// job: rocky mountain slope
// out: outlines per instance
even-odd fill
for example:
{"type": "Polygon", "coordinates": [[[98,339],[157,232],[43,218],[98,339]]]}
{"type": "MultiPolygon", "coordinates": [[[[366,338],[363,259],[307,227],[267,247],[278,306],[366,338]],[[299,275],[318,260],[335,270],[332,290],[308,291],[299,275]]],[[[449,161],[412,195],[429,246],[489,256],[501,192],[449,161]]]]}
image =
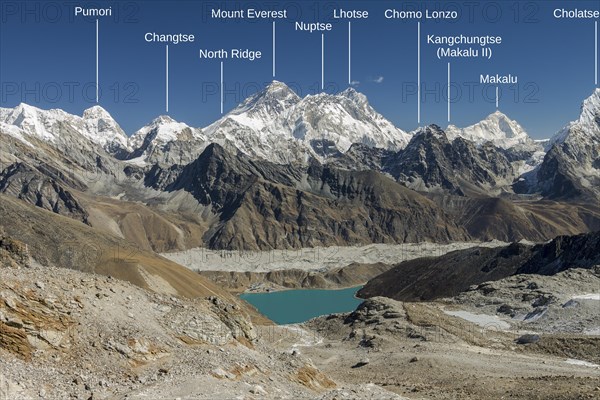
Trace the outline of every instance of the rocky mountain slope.
{"type": "Polygon", "coordinates": [[[238,300],[216,285],[185,268],[150,251],[140,248],[125,240],[100,231],[82,223],[30,205],[5,195],[0,195],[0,220],[7,236],[27,244],[28,253],[40,265],[66,268],[113,277],[130,282],[143,288],[151,289],[159,293],[184,296],[191,298],[214,296],[219,296],[235,304],[238,300]]]}
{"type": "Polygon", "coordinates": [[[596,265],[600,265],[600,231],[590,233],[572,236],[560,236],[548,243],[538,245],[533,248],[533,257],[519,267],[517,273],[552,275],[566,270],[570,268],[590,268],[596,265]]]}
{"type": "Polygon", "coordinates": [[[148,168],[137,167],[115,159],[86,139],[87,152],[95,151],[99,167],[83,163],[76,164],[79,154],[66,153],[56,160],[56,149],[40,143],[36,152],[11,137],[0,151],[0,156],[8,166],[0,175],[0,190],[36,206],[73,218],[111,234],[124,238],[146,249],[161,251],[178,250],[200,245],[213,247],[249,249],[380,242],[401,242],[427,239],[437,241],[462,240],[469,238],[464,231],[444,216],[444,212],[432,202],[375,172],[357,172],[337,170],[314,162],[309,166],[285,166],[251,159],[241,154],[230,153],[216,144],[210,146],[192,163],[162,168],[158,163],[148,168]],[[425,227],[421,232],[409,229],[412,225],[425,227]],[[356,225],[358,215],[367,225],[356,225]],[[274,212],[272,204],[281,204],[274,212]],[[354,206],[339,209],[345,204],[354,206]],[[261,227],[251,231],[250,226],[261,227]]]}
{"type": "MultiPolygon", "coordinates": [[[[516,145],[507,149],[497,146],[491,141],[472,141],[457,135],[448,134],[435,124],[413,132],[413,137],[404,149],[397,151],[354,145],[344,154],[338,154],[328,159],[328,163],[342,168],[351,169],[376,170],[389,175],[408,187],[421,192],[455,194],[468,197],[499,196],[513,192],[512,185],[520,176],[524,170],[529,170],[541,162],[532,159],[535,148],[522,148],[516,145]]],[[[536,144],[529,138],[527,143],[536,144]]]]}
{"type": "MultiPolygon", "coordinates": [[[[571,268],[553,275],[525,274],[518,274],[497,281],[485,282],[470,288],[466,291],[444,301],[475,313],[490,315],[530,331],[587,335],[593,337],[600,334],[600,314],[598,308],[600,281],[600,266],[590,268],[571,268]]],[[[580,353],[580,348],[574,342],[573,345],[556,348],[557,353],[572,358],[586,359],[594,363],[600,362],[600,353],[594,351],[590,354],[580,353]]]]}
{"type": "Polygon", "coordinates": [[[484,145],[477,147],[472,143],[460,137],[450,141],[444,132],[436,126],[430,126],[416,133],[412,140],[404,150],[396,155],[387,159],[383,167],[384,171],[390,174],[399,181],[416,190],[427,191],[434,191],[461,195],[474,194],[498,194],[509,186],[517,175],[508,159],[494,146],[484,145]]]}
{"type": "Polygon", "coordinates": [[[129,138],[128,143],[130,147],[134,150],[128,154],[121,153],[121,158],[127,158],[130,163],[143,165],[159,163],[170,164],[186,164],[196,158],[206,145],[206,138],[200,129],[193,128],[183,123],[178,122],[167,116],[160,116],[152,121],[149,125],[143,127],[137,131],[129,138]]]}
{"type": "MultiPolygon", "coordinates": [[[[0,394],[7,398],[33,399],[86,398],[186,398],[209,399],[243,396],[250,398],[372,399],[478,398],[502,399],[509,393],[515,399],[543,398],[563,400],[573,397],[592,398],[597,386],[597,338],[580,334],[543,333],[535,344],[515,345],[515,332],[496,328],[486,328],[447,313],[447,307],[469,307],[470,298],[460,297],[441,303],[403,303],[383,298],[368,299],[352,313],[321,317],[299,326],[253,326],[236,305],[216,296],[192,300],[172,294],[160,294],[113,278],[64,269],[39,266],[25,244],[0,233],[0,394]]],[[[526,281],[498,283],[496,292],[484,291],[501,296],[511,284],[539,296],[557,285],[538,279],[536,289],[526,281]]],[[[567,284],[573,294],[586,289],[585,280],[592,278],[575,271],[557,284],[567,284]]],[[[551,329],[553,325],[534,323],[537,328],[551,329]]],[[[485,285],[470,294],[483,293],[485,285]]],[[[566,327],[576,333],[578,326],[566,327]]]]}
{"type": "Polygon", "coordinates": [[[358,292],[358,296],[364,298],[383,296],[403,301],[426,301],[444,297],[450,297],[466,290],[471,286],[487,281],[497,280],[515,274],[520,266],[531,256],[531,249],[528,245],[514,244],[508,247],[487,249],[475,248],[453,252],[440,257],[424,258],[408,261],[397,265],[388,271],[372,279],[358,292]]]}
{"type": "Polygon", "coordinates": [[[526,200],[517,201],[506,198],[454,196],[442,195],[428,196],[453,217],[458,224],[466,229],[471,236],[480,240],[498,240],[506,242],[514,242],[525,240],[536,242],[543,242],[561,235],[573,235],[600,230],[600,204],[593,202],[561,202],[545,200],[530,201],[526,200]]]}
{"type": "Polygon", "coordinates": [[[570,123],[553,137],[549,145],[550,148],[538,170],[533,178],[533,190],[538,190],[546,197],[556,199],[590,198],[597,200],[600,196],[600,89],[596,89],[594,93],[583,102],[579,119],[570,123]]]}

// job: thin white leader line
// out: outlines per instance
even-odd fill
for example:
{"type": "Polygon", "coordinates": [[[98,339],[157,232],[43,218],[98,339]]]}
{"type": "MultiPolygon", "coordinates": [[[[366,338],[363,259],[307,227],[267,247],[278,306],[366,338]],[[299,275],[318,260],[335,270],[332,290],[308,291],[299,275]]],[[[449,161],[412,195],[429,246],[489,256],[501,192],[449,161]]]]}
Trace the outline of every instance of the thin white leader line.
{"type": "Polygon", "coordinates": [[[450,91],[450,83],[451,75],[450,64],[448,61],[447,70],[447,80],[448,78],[447,89],[448,95],[447,102],[448,100],[447,107],[447,118],[449,123],[451,119],[450,91]]]}
{"type": "Polygon", "coordinates": [[[497,110],[499,106],[499,88],[500,87],[496,86],[496,106],[497,110]]]}
{"type": "Polygon", "coordinates": [[[99,21],[100,20],[96,19],[96,77],[95,75],[96,81],[96,101],[98,104],[99,100],[99,21]]]}
{"type": "Polygon", "coordinates": [[[220,111],[222,115],[223,113],[223,105],[224,101],[223,96],[223,61],[221,61],[220,66],[220,95],[221,99],[220,106],[220,111]]]}
{"type": "Polygon", "coordinates": [[[276,24],[274,20],[272,23],[272,50],[273,54],[272,67],[272,71],[273,79],[276,75],[276,24]]]}
{"type": "Polygon", "coordinates": [[[421,56],[420,37],[421,33],[420,32],[420,28],[421,26],[419,21],[418,24],[418,36],[417,40],[418,44],[417,49],[417,78],[418,94],[417,103],[418,123],[422,122],[421,121],[421,56]]]}
{"type": "Polygon", "coordinates": [[[321,88],[323,91],[324,87],[324,34],[322,34],[322,45],[321,54],[322,58],[321,67],[321,88]]]}
{"type": "Polygon", "coordinates": [[[595,85],[598,85],[598,23],[599,22],[595,21],[595,85]]]}
{"type": "Polygon", "coordinates": [[[165,97],[166,105],[166,111],[168,114],[169,110],[169,47],[170,46],[166,45],[165,62],[165,79],[166,99],[165,97]]]}
{"type": "Polygon", "coordinates": [[[348,84],[350,85],[352,84],[351,75],[351,21],[349,21],[348,24],[348,84]]]}

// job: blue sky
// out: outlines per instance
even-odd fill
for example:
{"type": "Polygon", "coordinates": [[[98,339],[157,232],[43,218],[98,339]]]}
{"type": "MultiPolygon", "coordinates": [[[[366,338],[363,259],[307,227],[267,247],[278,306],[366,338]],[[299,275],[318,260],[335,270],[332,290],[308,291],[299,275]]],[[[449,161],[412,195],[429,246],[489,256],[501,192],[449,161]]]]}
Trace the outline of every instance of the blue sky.
{"type": "MultiPolygon", "coordinates": [[[[494,88],[478,85],[479,74],[514,74],[520,79],[517,86],[501,87],[500,110],[519,122],[535,138],[549,137],[569,121],[577,117],[580,104],[595,89],[595,20],[556,20],[551,13],[558,7],[600,10],[600,1],[470,1],[466,2],[374,1],[127,1],[82,3],[112,7],[113,16],[99,19],[99,79],[101,90],[100,105],[107,109],[129,134],[165,112],[165,44],[146,43],[143,36],[146,32],[195,34],[196,42],[169,46],[169,116],[194,126],[204,126],[220,117],[220,62],[216,60],[199,60],[199,49],[248,48],[262,51],[263,58],[255,62],[224,60],[225,112],[272,80],[272,20],[252,21],[215,21],[208,16],[212,7],[228,8],[288,9],[288,21],[277,20],[276,79],[287,83],[302,95],[321,92],[321,34],[294,31],[294,21],[331,22],[334,30],[325,33],[325,90],[331,93],[348,88],[348,21],[332,20],[332,8],[369,10],[369,19],[352,21],[352,79],[356,89],[366,94],[374,108],[402,129],[411,130],[417,127],[417,21],[385,20],[383,10],[408,8],[458,10],[458,21],[421,21],[421,77],[423,92],[420,125],[432,123],[447,126],[447,62],[451,61],[452,79],[451,123],[462,127],[477,122],[495,110],[494,88]],[[502,35],[503,44],[494,47],[493,59],[462,59],[440,60],[436,57],[437,46],[426,45],[427,34],[444,35],[502,35]]],[[[0,5],[0,107],[12,107],[23,101],[44,108],[61,108],[76,114],[95,104],[95,18],[73,18],[73,1],[3,1],[0,5]]]]}

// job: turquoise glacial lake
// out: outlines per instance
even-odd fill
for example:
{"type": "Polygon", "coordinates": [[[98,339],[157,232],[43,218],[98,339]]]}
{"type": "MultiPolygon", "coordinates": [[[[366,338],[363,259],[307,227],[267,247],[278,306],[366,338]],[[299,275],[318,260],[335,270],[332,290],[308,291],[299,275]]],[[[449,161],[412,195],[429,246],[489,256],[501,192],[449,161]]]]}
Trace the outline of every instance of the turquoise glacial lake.
{"type": "Polygon", "coordinates": [[[356,293],[362,286],[357,287],[337,290],[321,289],[311,289],[289,290],[265,293],[245,293],[240,295],[240,298],[251,304],[260,312],[273,321],[278,324],[288,324],[304,322],[318,316],[335,313],[351,312],[364,300],[354,297],[356,293]]]}

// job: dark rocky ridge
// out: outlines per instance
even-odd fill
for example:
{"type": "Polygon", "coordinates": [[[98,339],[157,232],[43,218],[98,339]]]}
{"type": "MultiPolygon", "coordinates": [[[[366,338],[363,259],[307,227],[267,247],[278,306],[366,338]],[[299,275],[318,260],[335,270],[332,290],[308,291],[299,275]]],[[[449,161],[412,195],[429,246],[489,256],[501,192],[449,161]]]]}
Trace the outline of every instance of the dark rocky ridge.
{"type": "Polygon", "coordinates": [[[454,296],[469,289],[473,285],[477,285],[487,281],[493,281],[517,274],[533,274],[552,275],[570,268],[589,268],[600,264],[600,231],[573,236],[560,236],[548,243],[532,246],[515,243],[505,247],[491,249],[483,248],[476,248],[452,252],[437,258],[424,258],[408,261],[397,265],[388,271],[371,280],[357,294],[364,298],[383,296],[403,301],[421,301],[454,296]]]}
{"type": "Polygon", "coordinates": [[[361,244],[376,242],[398,243],[428,240],[444,242],[469,239],[468,235],[449,218],[435,203],[374,171],[348,171],[321,165],[315,162],[306,167],[293,165],[283,166],[263,161],[252,160],[241,154],[231,154],[218,145],[212,144],[193,162],[183,167],[175,166],[164,170],[155,166],[146,177],[146,184],[156,189],[169,191],[184,190],[191,193],[201,204],[210,205],[220,214],[220,223],[207,232],[205,240],[212,248],[241,249],[261,249],[361,244]]]}
{"type": "Polygon", "coordinates": [[[588,177],[586,185],[582,182],[583,178],[580,167],[586,163],[593,169],[599,171],[595,174],[600,176],[600,142],[592,143],[578,142],[573,140],[560,144],[555,144],[547,153],[537,172],[538,185],[534,189],[539,190],[543,196],[550,199],[563,200],[579,199],[597,201],[600,195],[598,188],[600,184],[600,177],[588,177]]]}
{"type": "Polygon", "coordinates": [[[466,195],[479,192],[480,195],[488,192],[492,189],[498,189],[506,186],[506,181],[511,182],[515,177],[515,172],[506,156],[494,146],[488,144],[478,147],[464,139],[458,138],[450,142],[444,133],[439,127],[433,125],[426,128],[417,134],[403,151],[386,160],[384,171],[389,173],[400,182],[416,189],[433,189],[438,188],[447,193],[453,194],[466,195]]]}
{"type": "Polygon", "coordinates": [[[431,125],[416,133],[405,149],[396,152],[387,150],[372,148],[362,145],[353,145],[347,153],[332,159],[329,163],[346,169],[375,170],[391,176],[400,183],[414,190],[476,197],[487,196],[491,193],[511,192],[510,186],[517,176],[511,164],[511,158],[519,157],[488,143],[478,147],[470,141],[460,138],[450,141],[440,127],[431,125]]]}
{"type": "Polygon", "coordinates": [[[58,173],[58,176],[52,171],[47,168],[40,170],[27,165],[23,163],[15,163],[0,172],[0,193],[8,194],[26,202],[61,215],[67,216],[85,223],[88,216],[87,212],[72,194],[67,186],[62,183],[60,178],[67,178],[58,173]]]}
{"type": "Polygon", "coordinates": [[[570,268],[590,268],[600,264],[600,231],[591,233],[572,236],[560,236],[556,238],[549,243],[535,246],[533,250],[533,256],[525,263],[519,267],[517,273],[522,274],[532,274],[553,275],[570,268]]]}

